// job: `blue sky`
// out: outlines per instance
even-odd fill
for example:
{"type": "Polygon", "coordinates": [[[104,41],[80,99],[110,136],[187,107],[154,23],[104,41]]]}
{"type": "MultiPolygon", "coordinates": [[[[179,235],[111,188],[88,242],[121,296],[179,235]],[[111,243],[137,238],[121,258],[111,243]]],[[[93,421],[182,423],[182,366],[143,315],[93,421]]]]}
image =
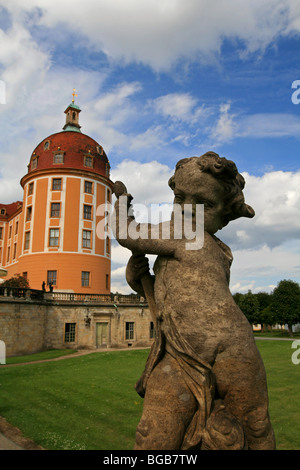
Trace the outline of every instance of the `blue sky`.
{"type": "MultiPolygon", "coordinates": [[[[300,106],[292,103],[293,82],[300,79],[300,5],[297,0],[188,0],[88,0],[84,2],[64,0],[0,0],[0,78],[6,87],[6,104],[0,104],[0,201],[6,204],[22,197],[19,181],[26,171],[30,155],[38,143],[47,136],[62,129],[64,122],[64,110],[71,100],[72,89],[76,88],[78,95],[76,99],[82,110],[80,117],[83,132],[96,139],[106,149],[112,168],[112,179],[123,179],[138,203],[170,202],[172,198],[167,182],[179,158],[201,155],[210,149],[234,161],[246,179],[245,199],[256,211],[256,218],[235,221],[217,235],[232,248],[234,256],[231,283],[232,291],[270,291],[284,278],[299,281],[299,208],[300,106]]],[[[112,272],[113,290],[128,292],[124,272],[129,253],[116,245],[113,254],[112,272]]]]}

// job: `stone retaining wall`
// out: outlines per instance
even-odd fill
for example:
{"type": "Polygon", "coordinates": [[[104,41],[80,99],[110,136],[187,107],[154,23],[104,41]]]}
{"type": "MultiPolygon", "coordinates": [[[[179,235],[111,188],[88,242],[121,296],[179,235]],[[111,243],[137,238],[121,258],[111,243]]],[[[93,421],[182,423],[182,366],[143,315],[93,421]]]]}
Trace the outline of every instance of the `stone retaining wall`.
{"type": "Polygon", "coordinates": [[[151,331],[151,317],[147,305],[114,304],[61,302],[40,300],[24,299],[8,297],[0,297],[0,340],[4,341],[6,346],[6,356],[24,355],[47,349],[55,349],[72,348],[76,349],[104,347],[110,348],[143,347],[151,346],[153,339],[153,328],[151,331]],[[65,333],[68,329],[72,333],[65,333]]]}

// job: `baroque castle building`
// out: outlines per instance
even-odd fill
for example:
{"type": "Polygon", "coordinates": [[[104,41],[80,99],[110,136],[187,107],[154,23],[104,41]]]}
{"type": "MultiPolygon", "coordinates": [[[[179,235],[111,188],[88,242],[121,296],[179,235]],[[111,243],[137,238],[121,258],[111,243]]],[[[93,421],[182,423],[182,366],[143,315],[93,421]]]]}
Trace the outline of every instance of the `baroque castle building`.
{"type": "Polygon", "coordinates": [[[138,295],[111,294],[110,286],[111,264],[110,243],[105,227],[105,213],[112,196],[112,183],[110,179],[110,165],[106,153],[98,142],[81,132],[79,121],[80,109],[73,99],[65,111],[66,118],[63,130],[45,138],[37,145],[29,159],[28,170],[20,181],[24,192],[23,201],[17,201],[10,204],[0,204],[0,277],[6,274],[6,280],[19,273],[27,278],[30,288],[23,289],[0,286],[0,340],[6,347],[7,356],[27,354],[47,349],[76,348],[80,349],[109,348],[150,347],[155,337],[154,324],[146,300],[138,295]],[[41,290],[44,282],[54,290],[41,290]]]}

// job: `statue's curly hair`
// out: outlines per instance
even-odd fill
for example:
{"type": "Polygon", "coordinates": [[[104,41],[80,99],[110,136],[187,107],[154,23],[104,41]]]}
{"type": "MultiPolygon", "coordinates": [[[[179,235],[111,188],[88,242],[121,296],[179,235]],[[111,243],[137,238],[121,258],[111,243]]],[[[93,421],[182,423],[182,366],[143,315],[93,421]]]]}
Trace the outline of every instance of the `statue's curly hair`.
{"type": "Polygon", "coordinates": [[[199,157],[184,158],[177,162],[174,175],[170,178],[168,183],[173,191],[175,188],[175,177],[176,171],[193,161],[198,165],[200,171],[209,173],[216,178],[222,183],[225,189],[225,206],[226,208],[223,217],[223,224],[226,225],[232,220],[242,217],[247,217],[252,218],[255,214],[253,208],[245,203],[243,192],[245,185],[244,177],[239,173],[234,162],[223,157],[222,159],[218,154],[210,151],[199,157]]]}

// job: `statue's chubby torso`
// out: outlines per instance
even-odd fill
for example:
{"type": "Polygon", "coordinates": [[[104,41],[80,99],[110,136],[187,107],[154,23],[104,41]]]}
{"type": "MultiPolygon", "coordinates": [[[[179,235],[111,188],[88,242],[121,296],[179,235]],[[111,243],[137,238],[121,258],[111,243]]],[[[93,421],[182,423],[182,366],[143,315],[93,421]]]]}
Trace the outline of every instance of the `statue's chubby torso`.
{"type": "Polygon", "coordinates": [[[155,298],[160,316],[162,329],[168,339],[170,328],[180,331],[180,336],[193,348],[204,359],[210,363],[214,362],[216,354],[234,346],[243,340],[252,342],[252,330],[247,320],[234,301],[229,288],[229,279],[232,257],[230,249],[218,239],[205,232],[203,248],[196,250],[186,250],[185,241],[181,239],[174,256],[159,256],[154,265],[155,279],[155,298]]]}

